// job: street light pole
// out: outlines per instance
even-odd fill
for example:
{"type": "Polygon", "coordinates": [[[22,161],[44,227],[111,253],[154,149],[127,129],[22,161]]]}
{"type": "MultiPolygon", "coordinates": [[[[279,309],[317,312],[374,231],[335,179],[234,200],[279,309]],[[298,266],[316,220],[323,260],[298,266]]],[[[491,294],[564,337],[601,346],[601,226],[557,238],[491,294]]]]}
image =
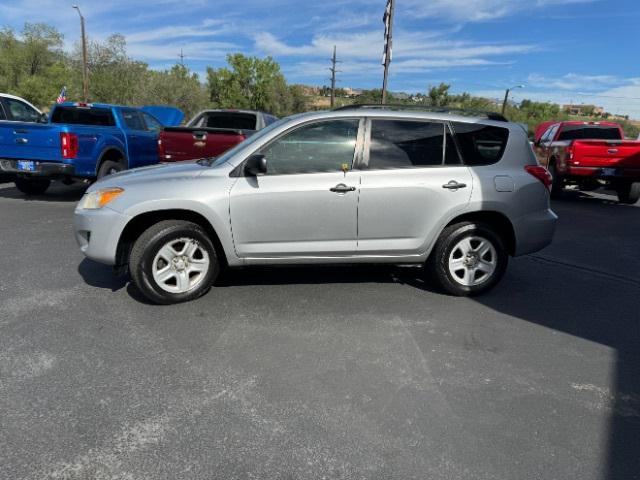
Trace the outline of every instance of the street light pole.
{"type": "Polygon", "coordinates": [[[511,91],[512,90],[518,88],[523,88],[526,86],[522,85],[517,85],[506,89],[505,95],[502,108],[502,114],[504,117],[505,113],[509,95],[511,91]]]}
{"type": "Polygon", "coordinates": [[[82,46],[83,64],[83,92],[84,102],[88,102],[89,91],[89,82],[87,68],[87,49],[85,29],[85,21],[83,16],[78,5],[73,5],[72,7],[77,10],[80,17],[81,27],[82,46]]]}

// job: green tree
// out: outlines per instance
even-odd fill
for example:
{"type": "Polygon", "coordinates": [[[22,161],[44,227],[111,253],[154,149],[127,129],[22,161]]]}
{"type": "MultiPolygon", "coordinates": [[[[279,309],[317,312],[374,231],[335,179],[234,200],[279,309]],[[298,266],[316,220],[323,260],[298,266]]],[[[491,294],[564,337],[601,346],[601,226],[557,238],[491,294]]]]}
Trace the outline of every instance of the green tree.
{"type": "Polygon", "coordinates": [[[443,83],[437,86],[433,86],[429,88],[428,95],[430,105],[438,107],[448,105],[449,101],[449,95],[450,85],[443,83]]]}
{"type": "Polygon", "coordinates": [[[227,56],[228,67],[216,69],[209,67],[207,71],[207,88],[211,103],[217,108],[243,108],[266,111],[281,117],[307,108],[300,89],[289,87],[279,65],[270,57],[263,58],[249,57],[239,53],[227,56]]]}
{"type": "Polygon", "coordinates": [[[186,119],[193,117],[197,112],[207,107],[209,103],[206,90],[200,81],[198,75],[182,65],[176,64],[171,69],[163,71],[149,71],[145,82],[139,84],[139,89],[135,97],[137,104],[163,104],[176,106],[184,112],[186,119]]]}

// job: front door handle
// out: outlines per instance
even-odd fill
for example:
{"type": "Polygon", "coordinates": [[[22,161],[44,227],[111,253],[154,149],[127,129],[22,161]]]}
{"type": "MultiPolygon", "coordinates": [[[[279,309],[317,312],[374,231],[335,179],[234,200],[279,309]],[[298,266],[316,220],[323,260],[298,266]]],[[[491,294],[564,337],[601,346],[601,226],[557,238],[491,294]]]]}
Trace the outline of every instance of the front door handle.
{"type": "Polygon", "coordinates": [[[19,137],[15,139],[15,142],[19,144],[26,144],[28,143],[28,139],[26,138],[19,137]]]}
{"type": "Polygon", "coordinates": [[[455,190],[463,188],[465,188],[468,186],[464,183],[460,183],[454,180],[452,180],[446,184],[442,185],[442,187],[446,189],[455,190]]]}
{"type": "Polygon", "coordinates": [[[356,188],[352,186],[348,186],[342,183],[339,184],[332,188],[330,188],[330,191],[338,193],[345,193],[356,190],[356,188]]]}

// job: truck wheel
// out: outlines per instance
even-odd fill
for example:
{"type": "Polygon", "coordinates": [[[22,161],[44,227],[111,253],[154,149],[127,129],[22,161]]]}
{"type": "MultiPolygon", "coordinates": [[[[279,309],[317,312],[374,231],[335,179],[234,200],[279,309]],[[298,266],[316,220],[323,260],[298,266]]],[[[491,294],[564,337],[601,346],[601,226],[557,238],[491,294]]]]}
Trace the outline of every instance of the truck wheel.
{"type": "Polygon", "coordinates": [[[44,178],[34,178],[16,177],[14,181],[16,188],[23,193],[27,195],[40,195],[44,194],[49,187],[51,182],[50,179],[44,178]]]}
{"type": "Polygon", "coordinates": [[[501,238],[489,225],[479,222],[466,221],[452,225],[444,229],[437,242],[426,264],[427,272],[439,286],[452,295],[461,296],[477,295],[487,291],[494,287],[504,275],[508,262],[508,254],[501,238]]]}
{"type": "Polygon", "coordinates": [[[618,197],[619,203],[630,204],[635,204],[640,198],[640,182],[622,182],[614,185],[618,197]]]}
{"type": "Polygon", "coordinates": [[[109,160],[105,160],[100,166],[97,174],[97,178],[100,179],[108,175],[114,174],[124,170],[125,169],[122,163],[117,161],[109,160]]]}
{"type": "Polygon", "coordinates": [[[156,304],[169,304],[183,302],[195,299],[207,292],[219,274],[220,264],[212,241],[201,227],[191,222],[176,220],[160,221],[148,229],[138,238],[132,249],[129,262],[129,269],[134,284],[147,299],[156,304]]]}
{"type": "Polygon", "coordinates": [[[557,171],[555,163],[550,163],[548,170],[552,176],[551,195],[552,198],[558,198],[562,195],[564,187],[564,180],[557,171]]]}

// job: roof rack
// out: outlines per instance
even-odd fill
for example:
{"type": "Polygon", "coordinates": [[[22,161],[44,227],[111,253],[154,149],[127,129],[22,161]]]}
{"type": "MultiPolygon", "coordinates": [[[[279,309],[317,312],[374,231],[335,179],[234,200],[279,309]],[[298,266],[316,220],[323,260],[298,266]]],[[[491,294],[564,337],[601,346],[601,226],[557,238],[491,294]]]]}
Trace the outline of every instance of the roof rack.
{"type": "Polygon", "coordinates": [[[496,112],[476,110],[466,109],[451,107],[435,107],[419,105],[385,104],[355,104],[336,108],[333,110],[335,111],[356,110],[361,109],[415,110],[437,113],[447,113],[471,116],[480,116],[495,121],[508,122],[508,119],[501,114],[496,112]]]}

